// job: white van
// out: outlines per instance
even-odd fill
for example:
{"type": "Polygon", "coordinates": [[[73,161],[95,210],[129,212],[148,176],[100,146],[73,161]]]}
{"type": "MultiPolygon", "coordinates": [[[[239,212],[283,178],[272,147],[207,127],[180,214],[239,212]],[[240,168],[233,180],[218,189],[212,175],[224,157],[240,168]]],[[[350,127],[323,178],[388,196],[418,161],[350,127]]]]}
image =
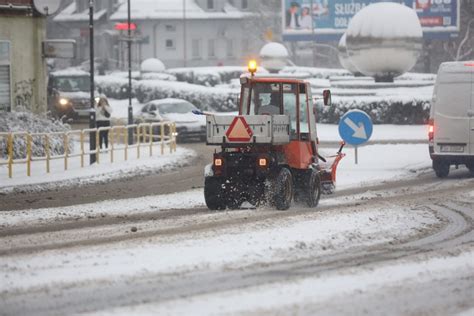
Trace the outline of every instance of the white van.
{"type": "Polygon", "coordinates": [[[474,174],[474,61],[466,62],[447,62],[440,65],[434,91],[430,114],[429,129],[429,149],[435,173],[440,178],[448,176],[451,165],[466,165],[469,170],[474,174]]]}

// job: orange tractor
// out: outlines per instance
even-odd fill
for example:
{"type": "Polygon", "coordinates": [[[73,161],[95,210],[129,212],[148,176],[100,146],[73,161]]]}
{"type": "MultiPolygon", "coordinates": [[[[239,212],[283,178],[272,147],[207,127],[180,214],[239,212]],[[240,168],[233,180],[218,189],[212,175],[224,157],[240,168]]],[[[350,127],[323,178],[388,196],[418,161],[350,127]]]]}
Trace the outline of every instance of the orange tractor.
{"type": "MultiPolygon", "coordinates": [[[[221,151],[214,153],[213,163],[206,166],[204,191],[206,203],[209,209],[215,210],[229,208],[233,209],[238,208],[246,201],[254,205],[267,203],[283,211],[290,207],[293,200],[304,202],[310,207],[317,207],[321,193],[332,193],[335,186],[336,169],[339,161],[345,156],[342,152],[343,143],[331,163],[318,154],[318,143],[316,127],[316,116],[310,84],[302,80],[277,77],[255,77],[256,65],[249,66],[250,76],[242,76],[239,115],[235,116],[207,114],[207,145],[221,145],[221,151]]],[[[331,96],[329,90],[325,90],[323,96],[325,105],[329,105],[331,96]]]]}

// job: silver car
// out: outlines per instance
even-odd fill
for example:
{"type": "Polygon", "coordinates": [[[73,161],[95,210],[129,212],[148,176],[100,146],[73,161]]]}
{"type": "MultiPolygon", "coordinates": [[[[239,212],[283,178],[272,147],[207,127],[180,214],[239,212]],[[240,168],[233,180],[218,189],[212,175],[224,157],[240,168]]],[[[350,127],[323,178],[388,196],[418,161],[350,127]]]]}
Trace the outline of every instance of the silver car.
{"type": "Polygon", "coordinates": [[[192,110],[198,110],[194,105],[187,101],[182,99],[166,98],[167,99],[154,100],[147,103],[134,115],[135,119],[135,123],[146,123],[166,121],[171,121],[175,122],[178,135],[177,137],[178,141],[188,141],[192,139],[203,141],[206,141],[206,121],[205,116],[193,114],[192,110]]]}

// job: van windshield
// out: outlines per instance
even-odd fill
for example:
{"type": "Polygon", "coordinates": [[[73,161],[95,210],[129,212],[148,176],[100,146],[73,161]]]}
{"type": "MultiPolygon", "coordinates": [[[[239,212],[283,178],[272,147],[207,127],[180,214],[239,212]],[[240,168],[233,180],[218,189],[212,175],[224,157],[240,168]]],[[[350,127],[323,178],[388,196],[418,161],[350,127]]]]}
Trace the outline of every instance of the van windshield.
{"type": "Polygon", "coordinates": [[[89,92],[90,90],[90,76],[62,76],[60,77],[54,77],[54,81],[53,85],[55,89],[64,92],[80,92],[78,91],[89,92]]]}

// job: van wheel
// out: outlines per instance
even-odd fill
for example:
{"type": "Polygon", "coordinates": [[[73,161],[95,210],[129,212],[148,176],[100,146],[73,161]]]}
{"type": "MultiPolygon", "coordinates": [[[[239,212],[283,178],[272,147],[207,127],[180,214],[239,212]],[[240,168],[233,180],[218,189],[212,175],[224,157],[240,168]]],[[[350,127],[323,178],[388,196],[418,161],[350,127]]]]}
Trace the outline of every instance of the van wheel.
{"type": "Polygon", "coordinates": [[[450,165],[448,163],[436,160],[433,160],[433,168],[435,172],[437,177],[442,178],[446,178],[449,174],[450,169],[450,165]]]}
{"type": "Polygon", "coordinates": [[[224,183],[223,179],[212,177],[205,177],[204,194],[205,200],[207,207],[211,210],[224,210],[226,207],[226,199],[225,194],[224,183]]]}
{"type": "Polygon", "coordinates": [[[272,186],[273,187],[272,194],[272,201],[275,206],[278,210],[286,210],[290,207],[293,196],[293,184],[292,175],[289,169],[285,168],[282,168],[272,182],[274,182],[272,186]]]}
{"type": "Polygon", "coordinates": [[[305,189],[305,199],[308,206],[309,207],[316,207],[318,204],[320,199],[321,191],[321,182],[319,172],[315,170],[311,170],[311,171],[308,175],[307,187],[305,189]]]}

